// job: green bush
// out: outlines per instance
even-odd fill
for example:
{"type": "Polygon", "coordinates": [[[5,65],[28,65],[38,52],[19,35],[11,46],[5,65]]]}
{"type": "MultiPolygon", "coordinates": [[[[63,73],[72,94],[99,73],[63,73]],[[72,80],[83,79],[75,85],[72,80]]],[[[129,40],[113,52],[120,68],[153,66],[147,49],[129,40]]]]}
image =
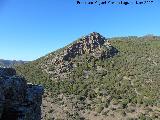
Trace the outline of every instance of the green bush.
{"type": "Polygon", "coordinates": [[[97,113],[101,113],[104,108],[102,105],[100,105],[95,108],[97,109],[95,109],[97,113]]]}

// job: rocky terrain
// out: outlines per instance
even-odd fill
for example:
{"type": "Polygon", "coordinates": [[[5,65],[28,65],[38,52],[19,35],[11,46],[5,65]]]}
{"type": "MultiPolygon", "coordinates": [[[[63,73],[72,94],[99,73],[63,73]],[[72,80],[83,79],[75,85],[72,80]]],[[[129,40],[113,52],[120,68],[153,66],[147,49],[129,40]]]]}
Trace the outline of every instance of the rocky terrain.
{"type": "Polygon", "coordinates": [[[37,84],[42,84],[46,90],[43,96],[42,107],[42,119],[45,120],[117,120],[160,120],[160,88],[160,71],[160,38],[156,36],[151,36],[139,37],[135,36],[111,38],[106,39],[97,32],[93,32],[76,40],[72,43],[62,48],[48,54],[34,61],[15,67],[19,75],[24,75],[28,82],[31,82],[37,84]]]}
{"type": "Polygon", "coordinates": [[[22,77],[16,75],[16,71],[12,68],[0,68],[0,120],[41,120],[41,111],[42,95],[44,91],[43,87],[38,85],[29,84],[29,83],[27,84],[26,80],[22,77]]]}

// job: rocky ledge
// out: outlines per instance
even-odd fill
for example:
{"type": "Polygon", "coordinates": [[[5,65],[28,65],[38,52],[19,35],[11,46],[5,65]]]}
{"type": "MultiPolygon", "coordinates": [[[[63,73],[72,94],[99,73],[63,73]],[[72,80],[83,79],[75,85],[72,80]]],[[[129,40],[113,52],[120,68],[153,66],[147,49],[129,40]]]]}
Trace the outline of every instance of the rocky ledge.
{"type": "Polygon", "coordinates": [[[42,95],[44,91],[43,87],[39,85],[27,84],[26,80],[24,78],[17,75],[16,76],[16,71],[12,68],[0,68],[0,120],[40,120],[41,118],[41,111],[42,95]]]}

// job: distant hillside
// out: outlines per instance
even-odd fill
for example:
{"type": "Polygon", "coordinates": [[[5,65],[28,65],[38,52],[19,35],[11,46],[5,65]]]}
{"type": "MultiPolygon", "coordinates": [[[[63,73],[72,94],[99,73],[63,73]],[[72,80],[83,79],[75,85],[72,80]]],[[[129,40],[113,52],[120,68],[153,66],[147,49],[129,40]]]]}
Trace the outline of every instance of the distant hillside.
{"type": "Polygon", "coordinates": [[[119,120],[117,119],[126,120],[160,120],[160,57],[160,38],[155,36],[135,37],[137,36],[111,38],[107,39],[98,33],[94,32],[79,39],[69,45],[40,58],[32,62],[22,65],[16,67],[18,73],[26,77],[31,82],[44,85],[46,89],[46,93],[43,102],[43,119],[48,119],[79,120],[119,120]]]}
{"type": "Polygon", "coordinates": [[[14,65],[18,65],[27,63],[27,61],[23,61],[19,60],[21,61],[12,60],[8,60],[0,59],[0,66],[3,67],[10,67],[14,65]]]}

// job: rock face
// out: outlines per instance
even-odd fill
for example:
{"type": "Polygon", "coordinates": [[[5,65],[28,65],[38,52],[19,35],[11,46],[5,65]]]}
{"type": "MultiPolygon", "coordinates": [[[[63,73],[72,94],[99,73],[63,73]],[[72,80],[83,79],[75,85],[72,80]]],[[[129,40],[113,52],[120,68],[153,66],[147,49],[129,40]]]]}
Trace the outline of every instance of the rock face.
{"type": "Polygon", "coordinates": [[[41,118],[41,106],[40,108],[42,101],[42,95],[44,91],[42,86],[27,84],[26,80],[22,77],[16,75],[16,71],[12,68],[0,68],[0,120],[40,120],[41,118]]]}
{"type": "Polygon", "coordinates": [[[91,53],[95,51],[97,47],[98,48],[100,49],[104,43],[105,42],[105,38],[98,33],[96,32],[94,32],[80,39],[75,43],[69,47],[67,49],[65,52],[65,54],[63,58],[65,60],[70,60],[70,59],[75,57],[77,55],[81,55],[87,53],[91,53]]]}

